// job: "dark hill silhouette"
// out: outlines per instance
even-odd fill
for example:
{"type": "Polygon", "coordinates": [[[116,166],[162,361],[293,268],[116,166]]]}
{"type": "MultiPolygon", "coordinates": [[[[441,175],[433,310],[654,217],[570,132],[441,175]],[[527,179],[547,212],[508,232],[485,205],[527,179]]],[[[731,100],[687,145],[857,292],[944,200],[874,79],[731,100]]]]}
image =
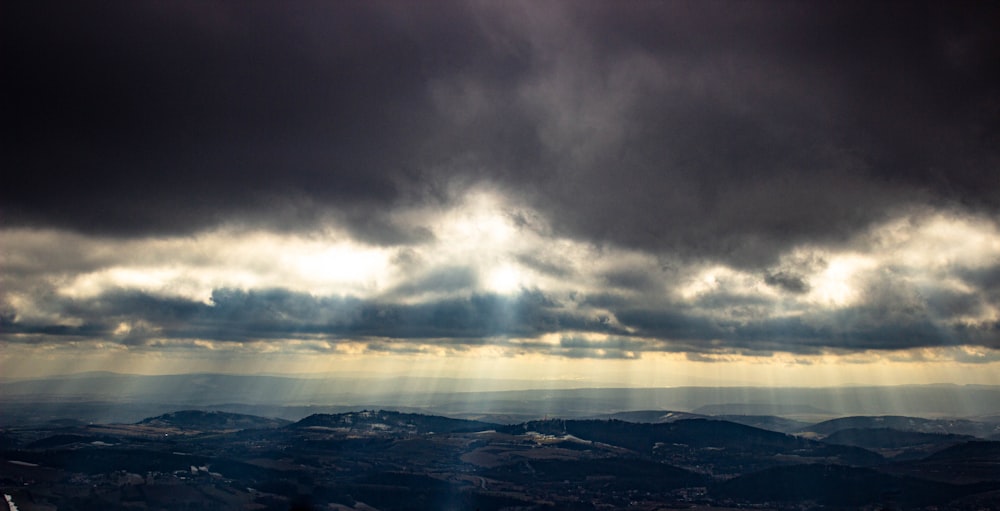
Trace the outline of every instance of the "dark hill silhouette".
{"type": "Polygon", "coordinates": [[[711,416],[693,413],[677,411],[642,410],[618,412],[601,418],[641,423],[660,423],[675,422],[679,420],[700,419],[708,419],[721,420],[750,426],[763,429],[785,433],[796,431],[808,425],[808,423],[769,415],[729,415],[711,416]]]}
{"type": "Polygon", "coordinates": [[[898,416],[853,416],[824,421],[801,429],[800,432],[811,432],[823,435],[829,435],[844,429],[872,429],[889,428],[897,430],[927,433],[956,434],[968,435],[985,438],[992,434],[1000,432],[1000,425],[961,419],[928,419],[916,417],[898,416]]]}
{"type": "MultiPolygon", "coordinates": [[[[988,461],[1000,463],[1000,442],[992,441],[970,441],[943,449],[925,458],[926,461],[950,461],[954,460],[971,461],[988,461]]],[[[1000,479],[1000,473],[997,478],[1000,479]]]]}
{"type": "Polygon", "coordinates": [[[791,433],[799,430],[809,424],[804,422],[771,415],[718,415],[711,418],[747,425],[762,429],[784,433],[791,433]]]}
{"type": "Polygon", "coordinates": [[[138,425],[209,431],[252,429],[264,429],[277,428],[289,424],[287,420],[249,415],[214,411],[182,410],[144,419],[138,422],[138,425]]]}
{"type": "Polygon", "coordinates": [[[831,445],[811,440],[725,421],[700,419],[682,420],[670,423],[653,424],[635,423],[614,420],[606,421],[578,421],[561,420],[534,421],[518,425],[503,427],[501,431],[517,434],[533,431],[544,434],[555,435],[571,434],[582,439],[623,447],[641,454],[652,454],[655,448],[661,453],[667,452],[699,450],[694,456],[703,457],[724,450],[727,454],[741,453],[759,458],[771,457],[782,454],[802,458],[836,458],[843,463],[863,465],[882,462],[883,458],[877,454],[857,447],[831,445]]]}
{"type": "Polygon", "coordinates": [[[661,423],[674,422],[678,420],[682,420],[700,418],[708,418],[708,416],[686,412],[663,410],[665,411],[653,410],[640,410],[636,411],[628,411],[618,412],[605,417],[610,420],[618,420],[639,423],[661,423]]]}
{"type": "Polygon", "coordinates": [[[311,415],[289,426],[296,429],[315,427],[359,429],[369,430],[376,429],[384,429],[388,432],[407,432],[416,434],[473,432],[496,429],[499,425],[479,421],[459,419],[428,415],[379,410],[380,411],[364,411],[333,414],[317,414],[311,415]]]}
{"type": "Polygon", "coordinates": [[[822,439],[827,443],[856,446],[867,448],[879,448],[894,449],[931,444],[940,444],[944,445],[964,442],[976,438],[968,435],[960,435],[899,430],[890,428],[850,428],[836,431],[822,439]]]}

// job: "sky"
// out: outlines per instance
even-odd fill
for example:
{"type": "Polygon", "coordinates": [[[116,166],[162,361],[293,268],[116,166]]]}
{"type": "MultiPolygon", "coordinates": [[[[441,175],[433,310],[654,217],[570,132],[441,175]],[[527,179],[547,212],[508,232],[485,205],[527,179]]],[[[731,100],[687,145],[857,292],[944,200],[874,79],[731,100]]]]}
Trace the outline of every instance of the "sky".
{"type": "Polygon", "coordinates": [[[21,377],[103,370],[133,373],[366,374],[575,381],[583,385],[820,385],[944,383],[1000,384],[1000,8],[997,2],[571,1],[302,2],[7,2],[0,8],[2,136],[0,202],[0,374],[21,377]]]}

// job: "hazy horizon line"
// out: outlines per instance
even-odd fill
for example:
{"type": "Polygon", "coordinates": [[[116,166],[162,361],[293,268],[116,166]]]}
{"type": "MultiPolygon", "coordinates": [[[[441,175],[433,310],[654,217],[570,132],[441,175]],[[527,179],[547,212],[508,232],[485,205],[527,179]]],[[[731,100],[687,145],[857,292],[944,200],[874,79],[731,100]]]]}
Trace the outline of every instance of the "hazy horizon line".
{"type": "Polygon", "coordinates": [[[135,373],[101,370],[60,374],[56,373],[29,377],[12,377],[0,376],[0,382],[7,383],[49,380],[59,380],[95,376],[150,377],[182,377],[203,376],[258,377],[309,380],[338,379],[358,379],[387,381],[400,380],[472,381],[479,382],[540,384],[540,387],[459,391],[450,391],[451,393],[474,392],[491,392],[535,390],[574,390],[607,389],[637,390],[644,389],[748,388],[819,389],[848,388],[933,387],[965,387],[1000,388],[1000,385],[973,383],[938,382],[916,383],[880,384],[849,382],[832,385],[770,385],[748,384],[685,385],[640,386],[627,384],[623,382],[596,382],[587,380],[565,379],[505,378],[411,375],[369,375],[361,371],[342,373],[327,372],[293,373],[268,372],[254,373],[221,372],[161,373],[135,373]],[[579,387],[544,388],[544,384],[554,383],[569,384],[578,383],[579,387]]]}

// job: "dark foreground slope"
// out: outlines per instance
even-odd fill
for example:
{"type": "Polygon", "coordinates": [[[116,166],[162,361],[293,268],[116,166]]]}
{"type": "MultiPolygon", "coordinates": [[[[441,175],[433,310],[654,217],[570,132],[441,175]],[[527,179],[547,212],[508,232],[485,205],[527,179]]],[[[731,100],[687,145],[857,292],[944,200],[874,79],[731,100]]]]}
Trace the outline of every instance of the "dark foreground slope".
{"type": "Polygon", "coordinates": [[[855,508],[873,504],[896,505],[909,508],[920,506],[941,505],[960,498],[993,490],[1000,489],[1000,482],[980,483],[968,485],[957,485],[883,474],[869,468],[832,465],[811,464],[793,467],[777,467],[735,478],[720,484],[713,489],[713,493],[717,498],[749,503],[777,503],[791,505],[796,503],[811,502],[824,506],[843,508],[855,508]]]}
{"type": "Polygon", "coordinates": [[[428,415],[381,411],[355,411],[336,414],[316,414],[286,426],[235,429],[233,425],[270,424],[270,419],[187,412],[172,413],[129,424],[88,425],[66,422],[41,428],[27,427],[4,430],[0,459],[0,490],[26,505],[22,509],[95,510],[241,510],[282,511],[316,509],[401,511],[422,509],[537,510],[652,509],[716,506],[745,506],[771,509],[897,507],[920,509],[932,505],[941,510],[998,507],[1000,449],[991,441],[959,444],[912,463],[888,463],[878,455],[857,447],[840,446],[722,421],[698,419],[656,424],[601,420],[545,420],[507,426],[428,415]],[[943,470],[963,476],[947,481],[930,473],[943,470]]]}
{"type": "Polygon", "coordinates": [[[1000,442],[979,440],[961,443],[945,448],[922,459],[892,463],[879,468],[882,472],[915,477],[953,484],[969,484],[1000,480],[1000,442]]]}

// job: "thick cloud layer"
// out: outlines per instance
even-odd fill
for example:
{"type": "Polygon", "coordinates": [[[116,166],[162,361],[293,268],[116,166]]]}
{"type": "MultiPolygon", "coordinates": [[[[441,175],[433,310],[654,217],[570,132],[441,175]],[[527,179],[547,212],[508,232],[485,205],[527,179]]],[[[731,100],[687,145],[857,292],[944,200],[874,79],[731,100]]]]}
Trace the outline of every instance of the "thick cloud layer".
{"type": "Polygon", "coordinates": [[[1000,349],[1000,323],[972,325],[948,321],[950,312],[886,300],[829,311],[786,317],[757,316],[748,318],[719,316],[716,309],[675,304],[653,309],[620,304],[609,309],[584,309],[572,300],[526,291],[510,296],[483,294],[406,305],[348,298],[320,297],[274,289],[254,291],[216,289],[209,303],[125,291],[111,292],[85,300],[57,299],[46,304],[51,314],[80,319],[71,325],[16,320],[11,314],[0,315],[0,324],[8,341],[33,343],[100,338],[131,345],[152,345],[175,339],[245,343],[249,342],[321,339],[334,343],[375,342],[388,351],[387,340],[399,350],[415,344],[435,344],[460,349],[487,344],[561,354],[565,348],[601,349],[634,358],[643,352],[732,353],[758,354],[776,351],[815,354],[831,348],[847,351],[882,350],[971,345],[1000,349]],[[561,333],[558,345],[523,341],[561,333]]]}
{"type": "Polygon", "coordinates": [[[429,341],[461,346],[488,342],[573,356],[632,358],[643,351],[798,353],[966,345],[998,348],[997,222],[1000,218],[1000,5],[987,2],[907,3],[885,2],[467,2],[322,2],[14,3],[0,14],[3,128],[0,203],[5,240],[0,319],[7,342],[45,342],[58,338],[112,338],[137,346],[182,337],[224,342],[305,337],[368,342],[374,351],[429,341]],[[484,193],[489,207],[470,207],[484,193]]]}
{"type": "MultiPolygon", "coordinates": [[[[782,264],[763,272],[707,264],[662,265],[657,258],[641,252],[613,251],[545,236],[483,237],[455,238],[443,219],[434,220],[436,244],[369,251],[324,240],[241,232],[161,240],[110,240],[26,230],[6,232],[0,239],[8,248],[0,326],[5,342],[44,346],[95,340],[139,348],[157,348],[195,340],[224,346],[273,342],[278,349],[291,341],[318,341],[330,351],[362,344],[379,353],[433,348],[459,351],[490,345],[510,354],[537,352],[571,357],[638,358],[645,352],[683,352],[693,355],[798,353],[805,355],[968,346],[1000,350],[1000,302],[997,298],[1000,233],[989,221],[937,216],[887,224],[848,242],[847,252],[813,248],[809,254],[784,254],[782,264]],[[59,250],[63,244],[76,248],[72,257],[59,250]],[[524,253],[547,256],[542,263],[524,253]]],[[[465,210],[451,216],[476,218],[481,213],[465,210]]],[[[481,219],[472,226],[492,225],[489,219],[481,219]]]]}
{"type": "Polygon", "coordinates": [[[423,234],[394,225],[385,211],[425,201],[447,201],[467,185],[485,180],[528,199],[569,236],[654,250],[670,250],[750,265],[769,263],[782,248],[804,241],[836,242],[915,203],[952,204],[996,213],[1000,198],[997,184],[1000,53],[997,6],[990,3],[934,4],[843,2],[808,6],[791,3],[484,3],[440,2],[421,6],[395,2],[269,4],[111,2],[98,5],[21,3],[4,7],[4,168],[11,170],[1,196],[7,224],[55,225],[88,232],[130,235],[191,232],[223,222],[306,228],[330,216],[351,226],[359,238],[390,244],[420,241],[423,234]]]}

